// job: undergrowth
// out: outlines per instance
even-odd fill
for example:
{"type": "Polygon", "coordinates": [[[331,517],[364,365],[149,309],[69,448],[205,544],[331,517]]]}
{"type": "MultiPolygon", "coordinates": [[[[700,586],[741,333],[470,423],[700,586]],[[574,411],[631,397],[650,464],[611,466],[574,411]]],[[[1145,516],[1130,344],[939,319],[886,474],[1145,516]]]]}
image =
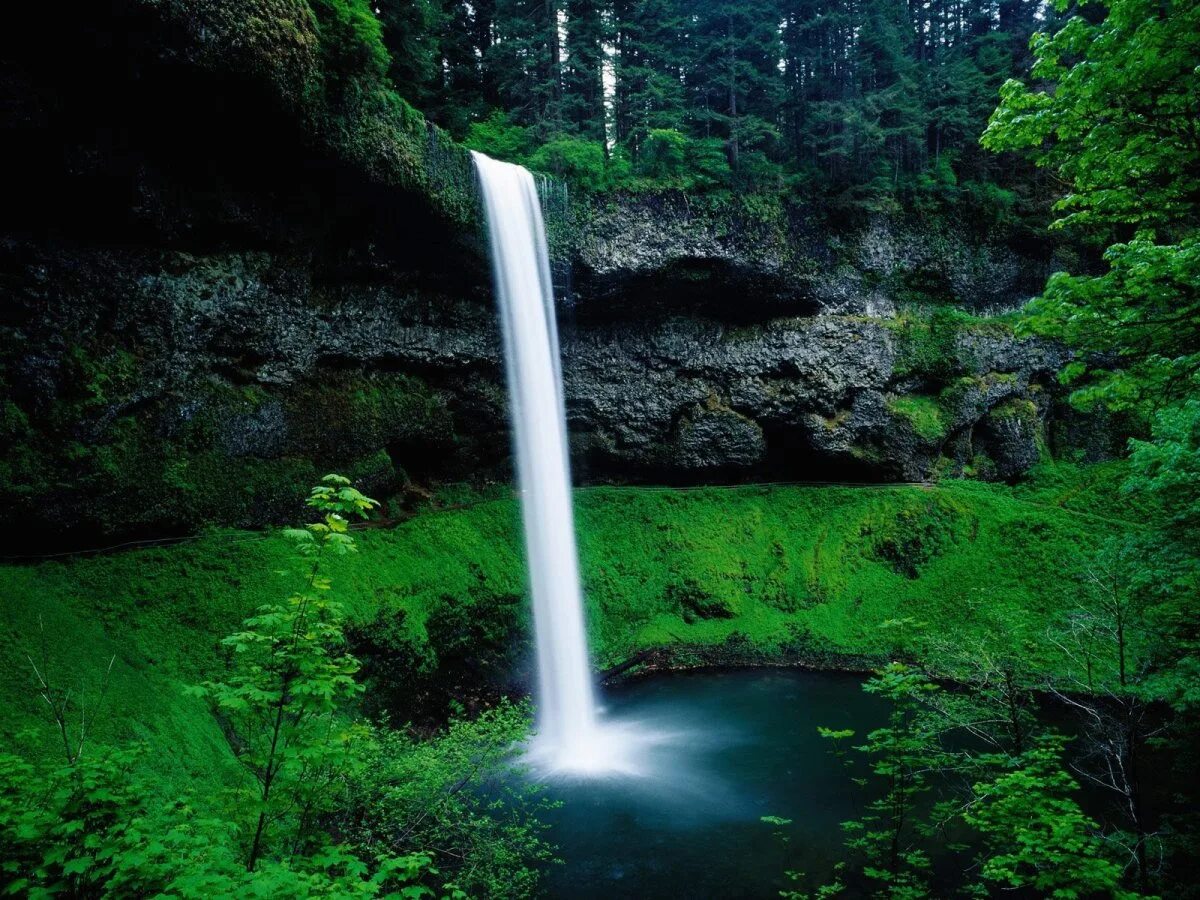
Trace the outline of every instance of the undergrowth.
{"type": "MultiPolygon", "coordinates": [[[[582,566],[595,664],[603,668],[648,648],[746,645],[759,654],[825,662],[920,655],[936,671],[935,643],[981,639],[1029,654],[1032,667],[1054,665],[1036,649],[1052,616],[1070,607],[1088,557],[1106,537],[1132,526],[1126,503],[1115,495],[1121,466],[1081,467],[1043,466],[1034,482],[1018,488],[953,481],[933,487],[743,487],[682,490],[594,487],[576,492],[582,566]]],[[[0,570],[4,611],[0,624],[0,685],[9,701],[0,717],[0,740],[33,756],[45,749],[29,659],[43,643],[61,681],[94,681],[115,655],[106,702],[113,711],[97,740],[145,742],[161,771],[179,779],[228,777],[230,763],[224,738],[203,704],[182,694],[182,685],[205,679],[218,659],[217,644],[249,610],[279,595],[290,546],[276,533],[224,531],[163,548],[6,566],[0,570]]],[[[363,646],[386,649],[385,666],[367,656],[368,671],[401,697],[450,678],[499,677],[503,668],[521,662],[529,628],[516,501],[504,497],[420,515],[393,528],[367,528],[357,535],[362,551],[351,566],[335,560],[329,570],[363,646]]]]}

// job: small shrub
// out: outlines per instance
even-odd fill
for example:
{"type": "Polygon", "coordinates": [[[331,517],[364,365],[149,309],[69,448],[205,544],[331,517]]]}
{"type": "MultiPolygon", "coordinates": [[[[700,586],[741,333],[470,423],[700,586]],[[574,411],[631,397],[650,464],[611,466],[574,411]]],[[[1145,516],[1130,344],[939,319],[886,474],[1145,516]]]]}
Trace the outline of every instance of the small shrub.
{"type": "Polygon", "coordinates": [[[328,475],[312,492],[307,504],[323,514],[323,520],[288,532],[300,554],[298,572],[301,588],[281,603],[265,604],[243,622],[243,628],[221,641],[232,654],[232,667],[224,679],[207,681],[192,692],[209,700],[228,732],[231,748],[255,783],[252,836],[247,853],[246,869],[254,870],[274,834],[286,821],[295,831],[288,843],[300,847],[308,838],[313,816],[330,803],[357,731],[338,722],[338,714],[363,688],[353,679],[360,663],[344,649],[343,608],[328,597],[331,583],[320,567],[327,558],[356,550],[348,530],[349,516],[363,517],[378,503],[356,491],[342,476],[328,475]]]}
{"type": "Polygon", "coordinates": [[[564,136],[556,138],[538,147],[528,158],[528,165],[532,168],[565,180],[585,190],[599,191],[608,185],[607,163],[603,145],[596,141],[564,136]]]}
{"type": "Polygon", "coordinates": [[[471,124],[464,142],[467,147],[506,161],[523,164],[536,147],[536,140],[531,128],[524,127],[514,122],[508,114],[496,109],[485,119],[471,124]]]}
{"type": "Polygon", "coordinates": [[[634,173],[644,187],[677,188],[683,190],[709,189],[728,183],[732,175],[722,141],[714,139],[693,138],[673,129],[650,129],[640,144],[634,173]]]}
{"type": "MultiPolygon", "coordinates": [[[[452,898],[479,897],[521,898],[536,895],[539,881],[538,866],[551,860],[551,847],[544,841],[537,813],[548,805],[538,788],[517,775],[511,747],[527,735],[531,722],[530,707],[502,702],[472,720],[456,720],[434,736],[421,740],[402,730],[381,731],[348,782],[348,802],[327,822],[334,834],[354,847],[387,847],[393,852],[416,854],[426,847],[436,847],[441,879],[451,889],[435,895],[452,898]]],[[[434,896],[416,892],[410,896],[434,896]]]]}

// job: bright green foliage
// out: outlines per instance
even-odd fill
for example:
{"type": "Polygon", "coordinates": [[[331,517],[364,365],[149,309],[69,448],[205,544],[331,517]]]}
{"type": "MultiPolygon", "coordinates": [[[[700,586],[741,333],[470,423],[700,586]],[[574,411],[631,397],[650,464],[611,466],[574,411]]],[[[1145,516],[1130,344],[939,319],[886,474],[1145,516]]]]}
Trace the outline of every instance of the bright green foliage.
{"type": "Polygon", "coordinates": [[[253,833],[248,852],[247,869],[254,870],[273,826],[286,820],[294,830],[293,845],[303,846],[314,818],[327,809],[341,778],[356,731],[337,720],[338,710],[362,689],[353,677],[360,664],[343,650],[343,609],[327,596],[332,584],[321,568],[326,556],[343,555],[356,549],[347,528],[350,516],[364,517],[377,503],[356,491],[344,477],[329,474],[312,492],[307,504],[324,514],[322,521],[286,533],[296,544],[305,565],[304,587],[282,604],[265,604],[244,622],[244,628],[221,641],[233,655],[233,668],[225,680],[206,681],[197,691],[209,699],[228,731],[235,754],[257,783],[253,833]]]}
{"type": "Polygon", "coordinates": [[[307,0],[315,18],[325,70],[327,96],[334,104],[341,105],[361,100],[359,93],[379,86],[390,65],[390,56],[383,43],[383,29],[367,0],[307,0]]]}
{"type": "Polygon", "coordinates": [[[1046,457],[1034,467],[1026,479],[1013,487],[1014,496],[1025,502],[1051,507],[1070,509],[1095,518],[1099,522],[1107,521],[1115,525],[1123,525],[1126,531],[1137,532],[1136,526],[1156,522],[1162,517],[1162,508],[1157,498],[1144,492],[1130,493],[1123,488],[1132,468],[1127,460],[1117,460],[1081,466],[1065,464],[1046,457]]]}
{"type": "Polygon", "coordinates": [[[34,892],[37,886],[64,893],[111,877],[111,855],[129,824],[127,816],[137,800],[137,786],[131,782],[136,754],[120,753],[80,761],[37,783],[35,769],[14,756],[0,757],[0,844],[7,848],[0,865],[6,893],[34,892]]]}
{"type": "Polygon", "coordinates": [[[453,721],[443,733],[421,740],[402,730],[379,729],[355,768],[343,803],[327,822],[340,838],[359,848],[386,846],[394,853],[417,853],[432,847],[442,881],[474,897],[527,897],[537,893],[539,875],[536,864],[551,860],[551,849],[542,838],[535,814],[544,804],[538,788],[518,775],[510,749],[528,734],[531,718],[529,707],[502,702],[473,719],[453,721]]]}
{"type": "Polygon", "coordinates": [[[885,793],[867,804],[867,811],[861,818],[842,824],[847,836],[846,847],[862,858],[861,873],[875,885],[875,895],[896,898],[928,897],[929,856],[921,846],[915,809],[919,797],[930,789],[931,754],[935,746],[926,718],[919,715],[924,696],[939,689],[922,674],[900,663],[893,663],[878,672],[863,687],[867,692],[879,695],[890,702],[888,726],[868,733],[865,744],[854,748],[868,757],[871,772],[886,784],[885,793]]]}
{"type": "Polygon", "coordinates": [[[693,138],[674,128],[654,128],[647,131],[640,141],[634,173],[647,182],[647,186],[668,187],[688,191],[711,189],[727,181],[730,176],[729,164],[721,142],[710,138],[693,138]]]}
{"type": "MultiPolygon", "coordinates": [[[[189,692],[209,699],[241,767],[254,778],[251,791],[222,792],[220,774],[197,765],[214,746],[188,741],[199,709],[165,710],[180,727],[167,723],[163,746],[177,748],[173,768],[163,771],[161,754],[111,749],[112,732],[102,733],[66,767],[42,769],[14,756],[0,755],[0,889],[17,895],[235,897],[463,897],[459,883],[487,895],[525,896],[535,886],[534,864],[550,857],[535,820],[538,798],[525,788],[511,786],[510,747],[528,731],[528,710],[502,705],[470,722],[455,722],[432,742],[353,721],[347,702],[358,695],[357,661],[344,651],[342,609],[327,597],[331,585],[323,567],[356,549],[347,524],[376,506],[341,477],[329,475],[311,493],[308,504],[323,514],[323,520],[285,535],[299,550],[304,587],[284,603],[266,603],[223,643],[234,655],[227,675],[189,692]],[[450,871],[443,873],[433,864],[444,859],[450,871]]],[[[155,694],[133,694],[136,700],[115,713],[117,720],[157,719],[155,694]]],[[[210,656],[212,642],[184,626],[169,641],[210,656]]],[[[203,564],[184,578],[203,581],[203,564]]],[[[70,666],[54,658],[55,678],[70,666]]],[[[129,559],[132,572],[144,568],[145,560],[129,559]]]]}
{"type": "Polygon", "coordinates": [[[89,897],[170,896],[203,900],[214,897],[321,897],[426,896],[429,892],[415,883],[435,873],[427,853],[382,857],[369,866],[343,847],[329,846],[313,856],[266,861],[251,873],[236,851],[235,827],[225,819],[200,817],[185,799],[165,803],[145,774],[144,755],[135,751],[106,751],[68,767],[42,772],[13,756],[0,755],[0,889],[10,895],[89,897]]]}
{"type": "Polygon", "coordinates": [[[1064,737],[1054,735],[1045,736],[993,779],[973,785],[974,800],[964,811],[964,821],[978,829],[988,849],[980,873],[984,880],[1006,889],[1032,889],[1038,896],[1068,899],[1102,896],[1127,899],[1140,895],[1122,888],[1123,868],[1107,856],[1097,823],[1083,813],[1073,796],[1078,787],[1063,766],[1064,737]]]}
{"type": "MultiPolygon", "coordinates": [[[[1060,464],[1019,489],[956,482],[932,489],[741,488],[686,491],[591,489],[577,495],[592,632],[603,663],[617,662],[639,647],[674,646],[681,661],[703,660],[708,649],[736,659],[842,659],[918,653],[935,670],[988,685],[973,701],[982,712],[945,703],[948,692],[917,690],[920,674],[900,671],[884,686],[903,704],[922,696],[921,716],[888,724],[897,731],[866,738],[864,758],[899,774],[918,750],[909,739],[931,734],[934,760],[943,734],[1004,720],[1008,699],[1064,663],[1056,649],[1043,645],[1048,624],[1071,606],[1086,578],[1086,558],[1106,535],[1129,530],[1127,501],[1110,496],[1124,469],[1117,464],[1080,471],[1060,464]],[[706,617],[694,611],[718,606],[733,615],[706,617]],[[1027,669],[1015,672],[1006,660],[1027,660],[1027,669]],[[692,596],[690,622],[680,604],[692,596]],[[981,669],[982,647],[994,662],[981,669]]],[[[201,704],[178,696],[178,681],[214,680],[210,646],[250,607],[268,604],[293,553],[289,540],[237,532],[211,535],[178,547],[4,569],[9,596],[20,600],[5,627],[31,627],[40,613],[72,644],[106,648],[105,628],[126,642],[114,673],[113,708],[138,710],[138,720],[161,723],[161,730],[141,730],[155,750],[148,771],[172,759],[176,785],[194,771],[204,779],[189,821],[215,817],[226,795],[208,788],[221,782],[212,724],[201,704]]],[[[459,866],[453,853],[432,857],[443,874],[418,873],[419,883],[491,891],[490,871],[527,885],[529,869],[545,852],[535,827],[484,816],[474,793],[451,793],[444,817],[429,800],[464,778],[481,779],[520,728],[521,713],[502,711],[474,726],[456,726],[430,747],[401,735],[363,731],[345,755],[340,790],[315,796],[308,845],[323,848],[326,831],[334,847],[275,861],[299,825],[292,813],[278,821],[256,878],[313,878],[307,860],[329,859],[338,878],[351,873],[350,857],[367,861],[360,880],[369,883],[380,871],[369,849],[424,810],[432,810],[398,854],[430,847],[471,847],[486,864],[459,866]],[[380,801],[384,797],[410,811],[401,814],[380,801]],[[485,762],[475,775],[467,759],[485,762]]],[[[318,577],[336,577],[349,621],[359,630],[390,610],[391,647],[417,654],[431,670],[467,651],[483,666],[524,615],[518,511],[512,499],[481,501],[464,510],[430,511],[394,529],[344,533],[336,528],[299,539],[315,553],[329,536],[318,577]],[[337,556],[351,535],[372,553],[337,556]]],[[[906,891],[923,877],[920,854],[930,816],[923,811],[905,825],[905,851],[896,856],[899,888],[906,891]]],[[[241,871],[253,822],[240,818],[205,836],[241,871]],[[243,823],[241,851],[229,828],[243,823]]],[[[41,712],[11,687],[6,735],[41,712]]],[[[181,833],[155,825],[171,855],[187,857],[192,824],[181,833]]],[[[885,810],[859,834],[866,853],[895,822],[885,810]]],[[[997,729],[995,765],[1009,765],[1015,732],[1006,725],[997,729]]],[[[344,485],[325,484],[319,502],[362,504],[344,485]]],[[[402,685],[407,671],[401,654],[373,679],[402,685]]],[[[928,796],[920,780],[909,780],[910,799],[928,796]]],[[[892,878],[890,845],[876,873],[892,878]]],[[[847,739],[829,722],[834,746],[847,739]]],[[[511,809],[537,801],[510,796],[511,809]]],[[[995,772],[980,770],[975,782],[991,781],[995,772]]],[[[2,646],[21,646],[18,632],[2,646]]],[[[19,658],[0,671],[18,671],[19,658]]]]}
{"type": "MultiPolygon", "coordinates": [[[[598,666],[613,666],[643,648],[673,647],[683,660],[726,652],[739,659],[882,659],[896,648],[894,633],[880,633],[879,622],[910,617],[962,642],[993,633],[999,646],[1021,648],[1029,637],[1041,637],[1055,612],[1072,608],[1088,555],[1109,537],[1148,519],[1148,505],[1120,497],[1116,487],[1126,471],[1118,464],[1083,469],[1046,465],[1035,482],[1017,488],[949,481],[932,488],[714,488],[686,491],[595,488],[576,492],[588,622],[598,666]],[[719,606],[733,612],[729,617],[702,617],[693,610],[719,606]],[[682,600],[698,597],[688,622],[682,600]]],[[[276,601],[288,588],[277,572],[294,567],[292,543],[273,534],[226,531],[167,547],[36,565],[5,565],[0,682],[11,703],[0,724],[3,742],[26,744],[25,726],[42,718],[42,702],[28,691],[29,668],[19,648],[36,645],[39,617],[64,646],[94,648],[93,653],[64,657],[61,676],[73,684],[115,656],[109,708],[156,712],[98,724],[97,739],[143,739],[166,774],[202,771],[214,781],[228,780],[225,741],[202,704],[181,694],[181,686],[216,678],[210,647],[237,628],[247,611],[276,601]]],[[[482,499],[454,495],[460,509],[427,512],[393,528],[352,531],[364,553],[322,561],[336,583],[376,698],[393,690],[401,703],[436,683],[441,664],[466,674],[504,664],[498,654],[520,646],[528,627],[517,504],[511,499],[482,499]]],[[[1055,655],[1030,651],[1029,667],[1042,672],[1058,664],[1055,655]]],[[[916,632],[914,652],[933,653],[916,632]]],[[[28,752],[59,753],[53,741],[28,752]]]]}
{"type": "Polygon", "coordinates": [[[1155,695],[1169,697],[1177,708],[1192,714],[1200,707],[1200,625],[1195,614],[1195,600],[1200,591],[1200,401],[1191,400],[1179,406],[1168,408],[1157,414],[1151,441],[1132,441],[1132,475],[1126,486],[1132,497],[1151,497],[1164,510],[1163,525],[1130,545],[1129,554],[1133,564],[1133,589],[1143,596],[1146,613],[1158,638],[1154,651],[1158,661],[1150,677],[1155,695]]]}
{"type": "MultiPolygon", "coordinates": [[[[951,673],[962,681],[952,690],[944,690],[917,669],[895,662],[864,683],[864,690],[889,700],[888,725],[869,734],[865,743],[854,748],[861,758],[848,757],[842,745],[854,732],[821,727],[820,732],[847,766],[865,762],[872,777],[860,782],[879,791],[863,816],[846,824],[848,857],[835,884],[825,885],[815,896],[834,896],[848,884],[882,897],[929,897],[930,853],[943,841],[938,890],[982,894],[990,887],[1032,890],[1039,896],[1074,898],[1104,896],[1127,898],[1142,896],[1122,887],[1127,875],[1098,824],[1083,813],[1073,796],[1078,786],[1064,767],[1064,736],[1043,732],[1034,713],[1034,682],[1019,656],[997,656],[988,640],[975,645],[948,642],[937,651],[951,673]],[[957,856],[969,845],[977,852],[957,856]],[[946,887],[952,877],[957,888],[946,887]]],[[[784,895],[798,898],[814,895],[795,892],[784,895]]]]}
{"type": "Polygon", "coordinates": [[[520,163],[525,162],[536,147],[536,139],[530,128],[515,123],[510,115],[502,111],[495,110],[487,118],[471,123],[464,142],[467,147],[507,160],[520,163]]]}
{"type": "Polygon", "coordinates": [[[1146,596],[1153,620],[1162,637],[1159,651],[1164,661],[1153,676],[1172,686],[1170,690],[1180,707],[1193,710],[1200,706],[1200,632],[1197,628],[1194,604],[1200,585],[1200,460],[1200,402],[1192,400],[1180,406],[1164,410],[1157,416],[1152,441],[1133,441],[1132,461],[1134,473],[1128,484],[1132,496],[1150,496],[1160,503],[1166,514],[1164,525],[1133,546],[1131,555],[1137,561],[1135,589],[1146,596]]]}
{"type": "Polygon", "coordinates": [[[1036,61],[1030,75],[1040,83],[1034,91],[1020,81],[1008,81],[1001,91],[1001,101],[982,140],[987,148],[1032,152],[1038,165],[1053,170],[1071,190],[1056,206],[1063,215],[1058,226],[1080,225],[1108,234],[1122,226],[1176,229],[1193,226],[1200,164],[1200,148],[1196,144],[1194,124],[1200,114],[1196,62],[1200,55],[1200,6],[1193,0],[1111,0],[1101,20],[1082,9],[1053,34],[1038,33],[1031,42],[1036,61]]]}
{"type": "Polygon", "coordinates": [[[1127,483],[1127,490],[1136,494],[1148,494],[1154,497],[1165,514],[1169,530],[1181,545],[1200,537],[1200,399],[1191,399],[1179,406],[1165,410],[1158,415],[1154,428],[1152,441],[1132,441],[1131,461],[1134,473],[1127,483]]]}
{"type": "Polygon", "coordinates": [[[587,190],[600,190],[607,185],[606,158],[603,144],[595,141],[572,137],[558,137],[539,146],[528,158],[529,165],[536,169],[564,178],[587,190]]]}
{"type": "Polygon", "coordinates": [[[1028,327],[1048,336],[1057,337],[1075,347],[1108,355],[1113,363],[1073,362],[1061,373],[1064,381],[1078,384],[1072,400],[1084,408],[1102,403],[1115,410],[1145,411],[1194,392],[1200,384],[1200,237],[1188,236],[1175,243],[1161,243],[1153,232],[1141,231],[1129,242],[1113,244],[1104,252],[1109,270],[1099,277],[1058,273],[1051,277],[1042,296],[1034,303],[1028,327]]]}
{"type": "MultiPolygon", "coordinates": [[[[1200,117],[1200,5],[1193,0],[1160,3],[1155,0],[1113,0],[1101,19],[1080,11],[1053,35],[1038,35],[1034,41],[1036,90],[1016,81],[1008,82],[982,142],[991,149],[1024,151],[1068,186],[1068,193],[1057,203],[1058,227],[1071,228],[1105,243],[1136,233],[1110,245],[1105,254],[1109,270],[1100,276],[1056,275],[1035,307],[1031,327],[1088,350],[1116,355],[1116,368],[1101,363],[1091,382],[1076,395],[1081,403],[1106,402],[1119,409],[1137,405],[1149,407],[1194,390],[1200,365],[1200,250],[1196,230],[1200,220],[1200,149],[1194,125],[1200,117]]],[[[1081,360],[1065,372],[1074,381],[1088,369],[1081,360]]]]}
{"type": "MultiPolygon", "coordinates": [[[[1063,643],[1076,656],[1072,690],[1085,686],[1086,739],[1091,755],[1103,763],[1092,777],[1120,798],[1142,887],[1149,883],[1154,857],[1139,772],[1145,761],[1145,698],[1170,698],[1178,715],[1167,740],[1177,749],[1195,741],[1199,667],[1194,605],[1200,570],[1195,527],[1197,421],[1200,415],[1193,398],[1200,381],[1200,153],[1195,126],[1200,117],[1200,5],[1193,0],[1159,3],[1148,0],[1112,0],[1102,17],[1081,9],[1058,33],[1035,40],[1035,74],[1045,85],[1036,91],[1010,82],[984,139],[990,147],[1023,150],[1067,184],[1058,222],[1106,245],[1106,271],[1096,276],[1056,274],[1034,306],[1030,327],[1092,351],[1062,373],[1082,405],[1104,404],[1154,422],[1153,441],[1135,441],[1131,495],[1151,498],[1169,515],[1114,545],[1095,562],[1094,586],[1065,630],[1063,643]],[[1093,659],[1098,655],[1114,661],[1099,676],[1093,670],[1093,659]],[[1102,694],[1103,703],[1086,699],[1092,693],[1102,694]]],[[[1195,841],[1185,836],[1178,840],[1174,867],[1194,871],[1195,841]]]]}

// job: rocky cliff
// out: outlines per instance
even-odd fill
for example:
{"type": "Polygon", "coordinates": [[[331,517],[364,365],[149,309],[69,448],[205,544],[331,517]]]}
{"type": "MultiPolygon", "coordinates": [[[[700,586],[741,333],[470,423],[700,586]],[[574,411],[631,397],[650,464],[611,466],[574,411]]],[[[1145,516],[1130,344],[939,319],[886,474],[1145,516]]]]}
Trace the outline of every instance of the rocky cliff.
{"type": "MultiPolygon", "coordinates": [[[[343,54],[327,5],[293,0],[131,0],[107,15],[64,25],[69,54],[49,57],[33,21],[0,39],[0,114],[19,165],[6,170],[8,203],[0,219],[1,506],[6,514],[64,542],[91,540],[99,532],[178,533],[211,523],[249,525],[294,516],[302,489],[326,469],[346,470],[377,494],[396,496],[411,482],[507,477],[507,435],[499,344],[465,156],[343,54]]],[[[889,219],[834,223],[817,211],[743,198],[636,197],[568,200],[556,191],[549,212],[560,287],[567,408],[581,478],[681,482],[735,479],[921,480],[946,474],[1014,478],[1036,460],[1061,410],[1054,377],[1068,357],[1064,349],[1014,335],[1003,314],[1036,290],[1055,261],[1044,248],[997,242],[954,226],[889,219]]]]}

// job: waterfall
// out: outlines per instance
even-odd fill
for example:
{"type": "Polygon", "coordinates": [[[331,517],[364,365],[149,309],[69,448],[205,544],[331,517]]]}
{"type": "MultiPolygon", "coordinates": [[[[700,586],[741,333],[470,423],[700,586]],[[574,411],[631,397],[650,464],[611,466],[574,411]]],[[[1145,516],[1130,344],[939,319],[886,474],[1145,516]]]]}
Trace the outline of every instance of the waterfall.
{"type": "Polygon", "coordinates": [[[596,711],[587,647],[573,515],[562,381],[553,293],[545,231],[535,183],[528,170],[473,152],[488,225],[495,289],[501,317],[529,582],[533,606],[538,674],[538,751],[558,769],[584,769],[592,767],[598,747],[596,711]]]}

